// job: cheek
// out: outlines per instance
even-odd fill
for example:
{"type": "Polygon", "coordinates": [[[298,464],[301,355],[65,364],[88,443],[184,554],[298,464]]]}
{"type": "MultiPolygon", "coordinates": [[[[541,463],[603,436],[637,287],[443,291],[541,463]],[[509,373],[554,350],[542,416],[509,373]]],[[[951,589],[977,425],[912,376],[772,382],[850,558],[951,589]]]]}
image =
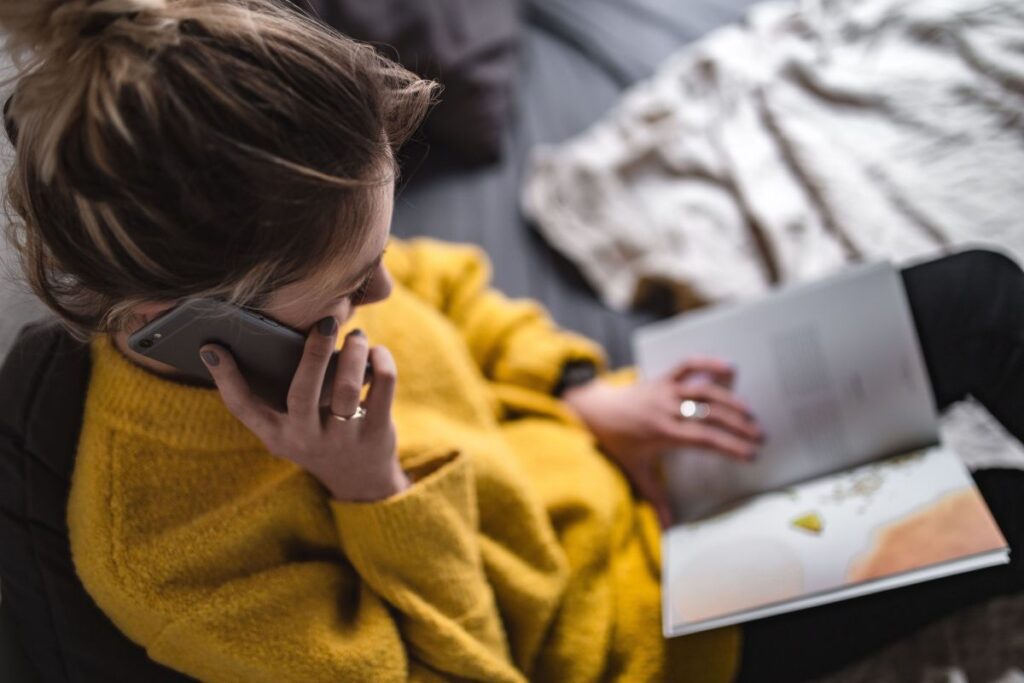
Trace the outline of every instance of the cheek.
{"type": "Polygon", "coordinates": [[[393,282],[389,272],[382,267],[379,272],[374,277],[366,291],[362,300],[359,304],[360,305],[382,300],[388,297],[392,290],[393,282]]]}

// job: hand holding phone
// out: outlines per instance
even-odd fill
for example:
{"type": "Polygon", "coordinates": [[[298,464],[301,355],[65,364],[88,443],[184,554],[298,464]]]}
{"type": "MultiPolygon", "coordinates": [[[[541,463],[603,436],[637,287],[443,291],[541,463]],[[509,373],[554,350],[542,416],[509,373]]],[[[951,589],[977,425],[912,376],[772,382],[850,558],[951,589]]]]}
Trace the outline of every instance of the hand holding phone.
{"type": "MultiPolygon", "coordinates": [[[[287,393],[303,354],[307,335],[255,311],[212,298],[197,298],[187,300],[153,320],[130,336],[127,343],[134,352],[175,367],[186,378],[208,385],[213,378],[200,360],[198,349],[205,343],[215,343],[229,350],[253,392],[279,410],[285,411],[287,393]]],[[[331,355],[324,378],[322,393],[326,399],[335,373],[336,357],[331,355]]],[[[368,362],[364,384],[370,379],[372,367],[368,362]]]]}
{"type": "Polygon", "coordinates": [[[397,441],[391,411],[397,377],[395,362],[385,346],[370,347],[365,336],[357,331],[348,334],[340,351],[335,355],[336,320],[332,323],[314,327],[307,337],[302,356],[287,393],[287,412],[280,412],[253,393],[230,352],[218,344],[204,344],[200,349],[200,357],[214,380],[227,408],[261,440],[271,453],[295,463],[318,479],[337,501],[375,501],[396,494],[409,486],[409,480],[399,465],[396,450],[397,441]],[[368,359],[375,370],[364,406],[365,416],[342,421],[334,418],[354,415],[359,407],[364,374],[368,359]],[[336,356],[336,370],[328,392],[321,391],[331,358],[336,356]],[[326,393],[326,406],[321,398],[326,393]]]}

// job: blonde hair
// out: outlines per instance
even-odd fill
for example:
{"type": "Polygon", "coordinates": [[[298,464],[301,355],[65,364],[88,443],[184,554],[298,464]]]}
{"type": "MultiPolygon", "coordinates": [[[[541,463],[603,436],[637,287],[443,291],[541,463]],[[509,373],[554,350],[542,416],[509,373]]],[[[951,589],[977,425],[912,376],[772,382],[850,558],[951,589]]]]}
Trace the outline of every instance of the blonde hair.
{"type": "Polygon", "coordinates": [[[5,0],[0,3],[0,26],[9,34],[6,46],[18,69],[17,84],[4,110],[16,157],[8,176],[7,200],[20,217],[7,227],[23,274],[36,295],[83,341],[98,332],[125,329],[130,309],[144,301],[214,296],[253,306],[279,287],[302,278],[351,253],[369,228],[373,188],[391,180],[394,152],[418,126],[434,98],[435,84],[421,79],[363,45],[270,0],[5,0]]]}

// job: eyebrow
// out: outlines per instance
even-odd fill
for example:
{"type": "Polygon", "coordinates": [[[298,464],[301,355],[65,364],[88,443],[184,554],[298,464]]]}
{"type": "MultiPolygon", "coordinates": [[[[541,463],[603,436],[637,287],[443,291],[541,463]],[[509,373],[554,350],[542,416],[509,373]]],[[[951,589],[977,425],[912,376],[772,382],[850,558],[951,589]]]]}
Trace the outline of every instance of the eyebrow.
{"type": "Polygon", "coordinates": [[[362,284],[363,280],[371,274],[379,265],[387,248],[385,247],[374,261],[364,268],[356,277],[349,281],[349,284],[341,290],[347,292],[355,289],[362,284]]]}

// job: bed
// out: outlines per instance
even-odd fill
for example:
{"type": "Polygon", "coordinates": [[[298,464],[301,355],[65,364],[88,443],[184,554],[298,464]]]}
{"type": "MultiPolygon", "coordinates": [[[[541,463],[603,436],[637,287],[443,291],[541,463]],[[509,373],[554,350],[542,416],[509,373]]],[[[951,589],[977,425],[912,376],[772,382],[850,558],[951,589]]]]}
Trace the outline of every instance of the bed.
{"type": "MultiPolygon", "coordinates": [[[[618,313],[603,306],[572,264],[546,244],[522,216],[519,206],[520,186],[528,151],[534,144],[560,142],[582,131],[605,113],[625,87],[651,74],[667,55],[718,26],[741,19],[752,0],[525,0],[511,122],[501,139],[499,161],[469,166],[444,148],[420,143],[406,167],[396,205],[393,232],[400,237],[426,236],[481,245],[493,260],[493,283],[510,296],[540,299],[560,325],[581,332],[604,344],[615,367],[632,361],[629,337],[634,327],[667,314],[672,303],[652,298],[639,310],[618,313]]],[[[895,672],[923,676],[935,644],[945,642],[953,633],[1022,631],[1020,600],[977,608],[963,619],[937,625],[921,636],[834,679],[844,681],[908,680],[895,672]],[[912,670],[892,668],[895,661],[912,662],[912,670]]],[[[0,359],[4,356],[17,331],[27,322],[43,315],[43,308],[10,276],[0,286],[0,359]]],[[[12,626],[0,618],[0,680],[14,682],[33,680],[12,636],[12,626]]],[[[962,680],[948,677],[941,665],[930,680],[962,680]]],[[[0,261],[10,266],[10,254],[0,251],[0,261]]],[[[1006,667],[997,663],[990,669],[998,676],[1006,667]]],[[[980,649],[975,656],[984,661],[991,653],[980,649]]]]}

